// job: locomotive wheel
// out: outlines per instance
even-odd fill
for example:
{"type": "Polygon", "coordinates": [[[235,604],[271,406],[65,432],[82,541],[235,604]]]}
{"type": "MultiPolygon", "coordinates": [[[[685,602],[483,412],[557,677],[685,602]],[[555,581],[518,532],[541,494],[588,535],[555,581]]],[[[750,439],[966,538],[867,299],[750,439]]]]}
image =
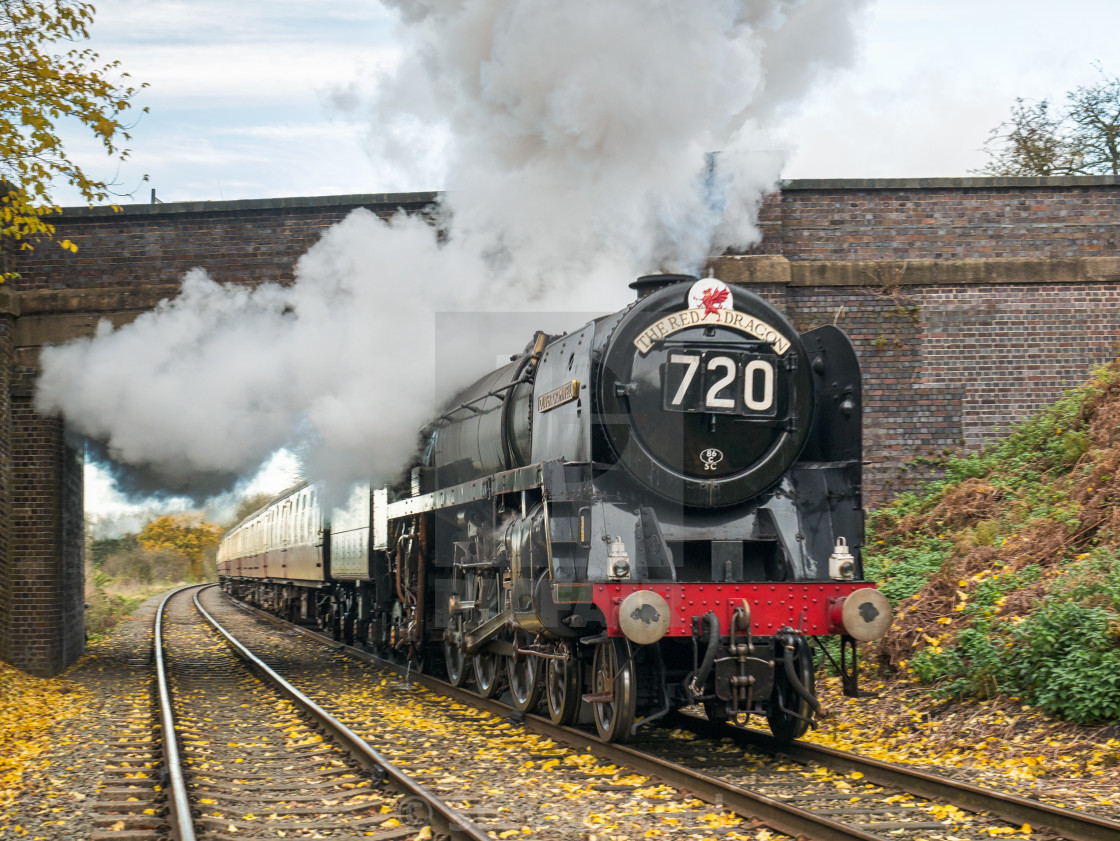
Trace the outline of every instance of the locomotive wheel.
{"type": "MultiPolygon", "coordinates": [[[[802,736],[809,728],[809,722],[781,711],[779,705],[794,711],[808,719],[812,717],[813,711],[809,703],[798,695],[787,678],[779,661],[774,683],[770,708],[767,714],[768,723],[772,733],[779,742],[790,742],[802,736]]],[[[806,657],[804,649],[795,662],[796,672],[803,685],[811,692],[815,692],[815,673],[811,657],[806,657]]]]}
{"type": "Polygon", "coordinates": [[[636,679],[634,665],[624,641],[615,637],[596,646],[593,667],[592,696],[610,696],[610,701],[593,701],[593,716],[598,734],[604,742],[624,742],[630,738],[635,717],[636,699],[636,679]]]}
{"type": "Polygon", "coordinates": [[[473,656],[473,665],[476,684],[480,694],[486,698],[496,697],[500,692],[503,661],[503,656],[487,651],[483,651],[473,656]]]}
{"type": "Polygon", "coordinates": [[[470,671],[470,662],[460,646],[460,642],[462,638],[462,633],[456,625],[451,625],[445,631],[443,639],[443,653],[449,681],[454,687],[461,687],[465,685],[470,671]]]}
{"type": "Polygon", "coordinates": [[[533,712],[540,701],[543,688],[541,677],[541,661],[534,655],[516,654],[516,648],[528,645],[530,641],[528,635],[522,632],[515,632],[513,640],[515,652],[506,657],[507,678],[514,707],[521,712],[533,712]]]}
{"type": "Polygon", "coordinates": [[[569,660],[547,660],[544,680],[547,703],[550,717],[553,723],[562,726],[572,724],[578,716],[581,700],[582,679],[580,664],[575,652],[569,645],[567,651],[569,660]]]}

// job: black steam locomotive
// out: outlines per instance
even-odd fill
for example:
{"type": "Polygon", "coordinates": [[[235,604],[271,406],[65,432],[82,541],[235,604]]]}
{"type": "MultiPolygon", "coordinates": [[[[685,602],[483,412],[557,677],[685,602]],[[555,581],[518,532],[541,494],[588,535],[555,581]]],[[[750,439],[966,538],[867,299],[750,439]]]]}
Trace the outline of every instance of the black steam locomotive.
{"type": "Polygon", "coordinates": [[[857,694],[856,643],[883,635],[891,617],[885,597],[861,579],[861,386],[855,350],[841,331],[829,325],[800,334],[763,298],[711,278],[657,274],[634,282],[639,298],[627,308],[556,338],[539,333],[523,355],[464,390],[423,432],[422,456],[398,487],[357,490],[348,504],[323,516],[315,487],[295,487],[230,531],[219,550],[219,573],[226,589],[297,620],[317,622],[340,639],[417,660],[441,658],[450,681],[492,697],[507,688],[515,706],[528,712],[542,703],[558,724],[590,717],[603,740],[622,740],[674,708],[698,703],[717,721],[752,713],[765,716],[774,735],[786,741],[804,734],[819,707],[814,687],[814,639],[839,634],[845,693],[857,694]]]}

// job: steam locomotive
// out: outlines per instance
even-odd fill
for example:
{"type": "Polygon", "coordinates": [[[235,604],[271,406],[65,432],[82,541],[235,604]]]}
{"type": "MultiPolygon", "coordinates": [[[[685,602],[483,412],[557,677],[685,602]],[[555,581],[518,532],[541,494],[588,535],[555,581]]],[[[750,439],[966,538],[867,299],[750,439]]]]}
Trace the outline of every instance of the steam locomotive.
{"type": "Polygon", "coordinates": [[[675,708],[700,703],[713,721],[759,714],[780,741],[803,735],[819,711],[813,660],[823,638],[837,635],[844,693],[858,696],[856,643],[881,637],[891,620],[887,600],[861,577],[861,384],[855,350],[840,329],[827,325],[799,334],[778,310],[750,291],[710,278],[654,274],[631,283],[638,297],[630,306],[559,337],[539,333],[520,356],[467,388],[421,431],[421,457],[396,487],[357,489],[347,504],[328,512],[315,486],[297,485],[229,531],[219,550],[218,570],[224,589],[298,621],[315,622],[341,640],[418,661],[441,660],[449,680],[492,697],[505,690],[522,712],[541,707],[560,725],[590,718],[602,740],[622,741],[675,708]]]}

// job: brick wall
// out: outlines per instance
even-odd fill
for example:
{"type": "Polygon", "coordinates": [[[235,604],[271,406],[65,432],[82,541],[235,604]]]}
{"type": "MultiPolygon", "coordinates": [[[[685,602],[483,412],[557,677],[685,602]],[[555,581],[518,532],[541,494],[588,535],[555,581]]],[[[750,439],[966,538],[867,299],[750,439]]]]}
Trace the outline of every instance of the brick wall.
{"type": "Polygon", "coordinates": [[[10,545],[12,488],[11,477],[11,412],[10,381],[12,369],[12,338],[15,318],[9,314],[0,314],[0,659],[10,662],[10,628],[13,604],[13,594],[14,578],[17,573],[17,560],[9,550],[10,545]]]}
{"type": "Polygon", "coordinates": [[[84,647],[84,559],[82,461],[80,451],[66,440],[62,419],[39,415],[32,407],[33,371],[17,369],[10,387],[10,482],[8,551],[0,566],[5,567],[8,586],[3,621],[6,626],[0,636],[0,653],[6,661],[35,675],[55,675],[79,657],[84,647]]]}
{"type": "Polygon", "coordinates": [[[755,253],[781,255],[791,260],[827,260],[952,259],[1020,257],[1043,258],[1102,256],[1120,254],[1120,178],[1112,176],[1050,178],[976,178],[901,180],[805,180],[789,182],[764,202],[760,220],[764,238],[755,253]]]}
{"type": "Polygon", "coordinates": [[[177,283],[188,270],[201,266],[217,281],[256,284],[266,282],[291,282],[294,262],[331,226],[357,207],[368,207],[386,219],[399,209],[418,213],[430,205],[436,194],[420,193],[225,202],[202,202],[124,206],[117,213],[107,208],[67,208],[55,222],[57,239],[69,239],[79,247],[74,254],[46,241],[20,256],[20,290],[134,286],[177,283]]]}

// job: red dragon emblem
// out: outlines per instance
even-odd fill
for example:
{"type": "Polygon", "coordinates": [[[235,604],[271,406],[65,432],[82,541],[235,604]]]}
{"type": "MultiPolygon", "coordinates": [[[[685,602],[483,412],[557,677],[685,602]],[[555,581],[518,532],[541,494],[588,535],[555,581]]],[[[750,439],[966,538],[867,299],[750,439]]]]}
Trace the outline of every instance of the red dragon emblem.
{"type": "Polygon", "coordinates": [[[709,315],[714,314],[718,315],[719,311],[729,296],[729,292],[726,287],[722,288],[717,287],[715,288],[706,288],[703,293],[702,301],[701,302],[705,310],[703,318],[706,319],[709,315]]]}

